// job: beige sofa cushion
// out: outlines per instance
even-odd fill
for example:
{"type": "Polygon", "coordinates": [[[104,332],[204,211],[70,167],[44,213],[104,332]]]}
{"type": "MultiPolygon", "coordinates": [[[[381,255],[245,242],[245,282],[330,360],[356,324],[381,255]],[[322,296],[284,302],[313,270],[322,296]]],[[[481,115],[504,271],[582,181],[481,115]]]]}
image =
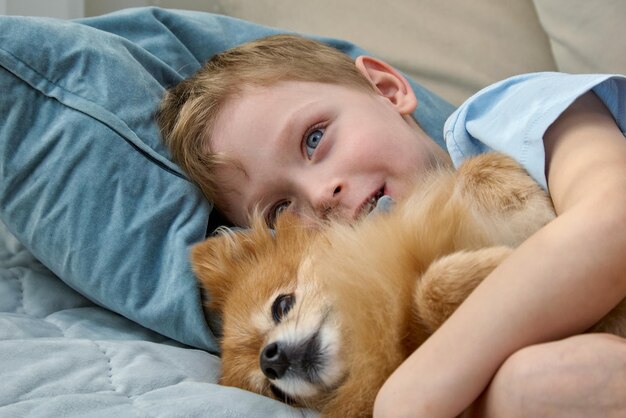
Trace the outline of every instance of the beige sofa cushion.
{"type": "Polygon", "coordinates": [[[531,0],[403,0],[391,1],[369,0],[321,0],[296,2],[289,0],[215,0],[206,5],[206,10],[238,17],[264,24],[302,32],[346,39],[355,43],[407,73],[416,80],[456,105],[480,88],[511,75],[527,72],[557,69],[551,54],[548,38],[541,28],[531,0]]]}
{"type": "Polygon", "coordinates": [[[555,60],[560,71],[576,73],[615,73],[626,74],[626,0],[534,0],[541,24],[548,35],[555,60]]]}
{"type": "MultiPolygon", "coordinates": [[[[391,1],[369,0],[326,0],[304,1],[282,0],[161,0],[153,3],[163,7],[194,9],[229,15],[263,24],[301,32],[347,39],[389,62],[453,103],[458,104],[480,88],[508,76],[526,72],[552,70],[580,73],[587,72],[609,72],[626,73],[626,0],[397,0],[391,1]]],[[[86,12],[104,13],[129,4],[125,1],[116,0],[109,2],[89,2],[86,12]]]]}

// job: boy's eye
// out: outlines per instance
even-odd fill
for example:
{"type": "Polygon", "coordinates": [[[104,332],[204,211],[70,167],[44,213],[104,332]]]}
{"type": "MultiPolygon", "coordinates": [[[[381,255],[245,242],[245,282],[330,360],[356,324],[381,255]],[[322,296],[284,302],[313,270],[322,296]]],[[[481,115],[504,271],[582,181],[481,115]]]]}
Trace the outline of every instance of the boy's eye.
{"type": "Polygon", "coordinates": [[[322,128],[318,128],[306,134],[305,139],[305,144],[307,156],[311,157],[314,151],[322,140],[325,130],[322,128]]]}
{"type": "Polygon", "coordinates": [[[269,210],[268,215],[266,221],[267,225],[271,228],[273,228],[277,218],[282,212],[288,208],[291,203],[288,201],[281,201],[275,205],[269,210]]]}
{"type": "Polygon", "coordinates": [[[282,294],[277,297],[273,303],[272,308],[272,315],[273,319],[276,323],[280,323],[283,318],[291,309],[295,301],[295,294],[282,294]]]}

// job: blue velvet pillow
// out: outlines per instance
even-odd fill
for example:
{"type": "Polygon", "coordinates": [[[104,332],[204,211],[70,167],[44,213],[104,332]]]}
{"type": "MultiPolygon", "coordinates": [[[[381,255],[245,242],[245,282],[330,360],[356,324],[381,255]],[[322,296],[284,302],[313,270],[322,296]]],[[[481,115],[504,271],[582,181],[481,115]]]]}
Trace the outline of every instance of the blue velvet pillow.
{"type": "MultiPolygon", "coordinates": [[[[140,8],[78,21],[0,16],[0,218],[36,257],[68,284],[92,300],[151,329],[192,346],[217,352],[217,344],[202,314],[199,292],[188,262],[188,247],[205,237],[212,207],[176,165],[161,141],[153,116],[165,88],[194,73],[212,54],[248,40],[279,31],[227,17],[198,12],[172,11],[155,8],[140,8]]],[[[414,86],[421,104],[416,116],[424,128],[442,144],[441,131],[445,119],[453,107],[418,86],[414,86]]],[[[347,42],[325,40],[353,56],[365,52],[347,42]]]]}

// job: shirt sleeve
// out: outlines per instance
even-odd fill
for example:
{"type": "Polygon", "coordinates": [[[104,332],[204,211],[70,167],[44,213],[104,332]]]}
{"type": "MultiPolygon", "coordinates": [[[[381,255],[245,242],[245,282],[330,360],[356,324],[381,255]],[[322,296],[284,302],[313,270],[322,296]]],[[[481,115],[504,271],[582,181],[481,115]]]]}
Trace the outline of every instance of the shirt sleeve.
{"type": "Polygon", "coordinates": [[[619,75],[577,75],[547,72],[527,74],[513,77],[487,87],[468,99],[448,118],[444,126],[444,135],[448,150],[455,166],[460,165],[463,160],[471,156],[490,151],[498,151],[510,156],[520,163],[541,186],[547,190],[547,183],[545,175],[545,155],[543,137],[548,128],[578,97],[591,90],[602,100],[614,117],[622,133],[626,135],[626,77],[619,75]]]}

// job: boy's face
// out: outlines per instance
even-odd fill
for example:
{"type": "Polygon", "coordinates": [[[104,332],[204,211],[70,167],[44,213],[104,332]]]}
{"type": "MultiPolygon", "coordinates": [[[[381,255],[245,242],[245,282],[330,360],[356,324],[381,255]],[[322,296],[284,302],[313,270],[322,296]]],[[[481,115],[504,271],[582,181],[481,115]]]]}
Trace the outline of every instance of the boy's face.
{"type": "Polygon", "coordinates": [[[335,217],[352,220],[372,211],[371,203],[384,194],[396,200],[403,198],[410,190],[416,176],[436,163],[450,163],[447,155],[424,133],[410,116],[416,105],[407,104],[401,100],[338,85],[309,82],[285,81],[269,87],[250,87],[226,102],[216,121],[210,146],[212,152],[224,154],[234,162],[219,167],[215,173],[222,188],[217,204],[235,225],[247,226],[249,217],[257,205],[270,224],[281,210],[294,211],[309,219],[335,217]]]}

